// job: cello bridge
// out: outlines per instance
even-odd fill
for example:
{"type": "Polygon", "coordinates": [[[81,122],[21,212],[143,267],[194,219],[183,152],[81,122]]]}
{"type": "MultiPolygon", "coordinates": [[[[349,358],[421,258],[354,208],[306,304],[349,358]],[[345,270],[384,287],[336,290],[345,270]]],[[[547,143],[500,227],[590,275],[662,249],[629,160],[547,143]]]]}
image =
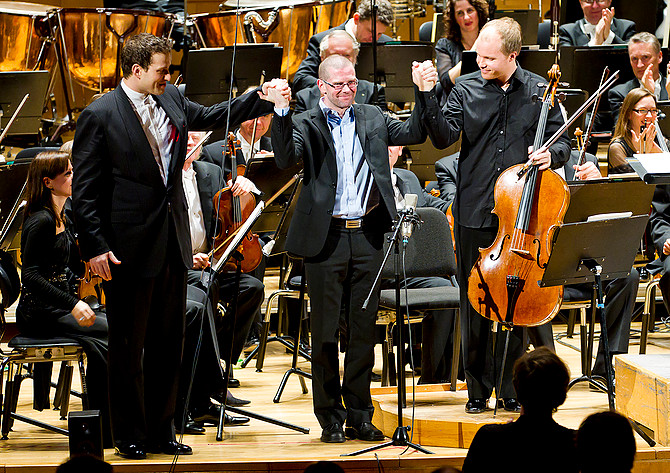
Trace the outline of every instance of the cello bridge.
{"type": "Polygon", "coordinates": [[[512,248],[511,251],[516,254],[525,259],[533,260],[535,259],[533,255],[528,251],[522,249],[512,248]]]}

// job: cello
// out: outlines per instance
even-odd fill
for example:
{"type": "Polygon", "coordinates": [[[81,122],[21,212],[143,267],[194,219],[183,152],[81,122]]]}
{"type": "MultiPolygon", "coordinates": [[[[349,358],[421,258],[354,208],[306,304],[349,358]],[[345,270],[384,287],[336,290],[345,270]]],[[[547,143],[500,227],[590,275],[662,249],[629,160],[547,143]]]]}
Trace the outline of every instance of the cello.
{"type": "MultiPolygon", "coordinates": [[[[520,164],[509,168],[500,175],[496,183],[494,193],[495,205],[493,212],[498,216],[499,224],[496,239],[490,247],[480,250],[479,258],[472,269],[468,281],[468,298],[474,309],[483,316],[509,329],[515,326],[538,326],[552,319],[560,309],[563,293],[563,286],[540,287],[539,283],[542,279],[550,253],[553,235],[561,224],[569,203],[569,191],[566,181],[552,170],[538,171],[536,164],[529,167],[528,172],[520,172],[525,166],[520,164]]],[[[542,147],[549,109],[553,106],[560,73],[555,64],[549,73],[550,79],[542,100],[542,107],[534,143],[534,150],[542,147]]]]}
{"type": "MultiPolygon", "coordinates": [[[[238,174],[244,174],[245,166],[236,164],[236,152],[239,144],[233,132],[229,132],[227,146],[231,161],[231,173],[226,178],[231,181],[231,186],[224,188],[217,192],[213,199],[214,208],[217,213],[217,226],[218,230],[215,237],[214,246],[209,258],[220,258],[232,241],[238,229],[253,212],[256,205],[255,198],[252,194],[246,194],[239,196],[234,196],[231,189],[234,184],[238,174]]],[[[241,271],[245,273],[251,272],[260,264],[262,257],[262,249],[257,235],[249,231],[237,249],[242,256],[240,263],[241,271]]],[[[223,271],[235,271],[236,263],[231,260],[225,263],[223,271]]]]}

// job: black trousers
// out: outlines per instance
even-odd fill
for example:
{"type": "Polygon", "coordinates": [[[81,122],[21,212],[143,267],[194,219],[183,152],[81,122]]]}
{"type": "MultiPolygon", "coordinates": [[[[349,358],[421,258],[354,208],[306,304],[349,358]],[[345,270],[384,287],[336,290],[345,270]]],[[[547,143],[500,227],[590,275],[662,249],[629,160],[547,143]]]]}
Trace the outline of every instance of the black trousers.
{"type": "Polygon", "coordinates": [[[107,319],[109,327],[109,350],[110,400],[114,442],[162,442],[175,440],[174,417],[184,336],[184,318],[186,283],[186,269],[181,260],[176,241],[171,234],[168,249],[168,259],[155,277],[141,279],[133,268],[112,265],[112,279],[103,284],[106,295],[107,319]]]}
{"type": "Polygon", "coordinates": [[[362,311],[362,306],[372,286],[376,273],[382,261],[383,230],[373,226],[356,229],[346,229],[331,225],[324,247],[318,256],[305,259],[305,268],[311,307],[312,353],[312,381],[314,412],[322,428],[334,423],[353,425],[371,421],[373,412],[370,390],[371,375],[374,362],[375,324],[379,295],[376,288],[366,310],[362,311]],[[347,348],[344,361],[344,377],[340,385],[337,336],[343,294],[348,294],[348,300],[344,305],[347,309],[345,316],[347,324],[347,348]]]}
{"type": "MultiPolygon", "coordinates": [[[[471,305],[468,298],[468,276],[479,255],[478,248],[485,248],[491,245],[495,239],[497,232],[496,228],[475,229],[461,226],[456,222],[454,232],[457,249],[458,269],[457,276],[460,288],[460,305],[462,348],[463,360],[469,399],[488,399],[498,381],[503,355],[505,332],[501,332],[495,344],[495,355],[493,349],[493,338],[491,334],[491,321],[481,316],[471,305]]],[[[504,398],[517,397],[512,383],[513,365],[523,352],[523,328],[517,327],[511,331],[501,390],[499,397],[504,398]]]]}

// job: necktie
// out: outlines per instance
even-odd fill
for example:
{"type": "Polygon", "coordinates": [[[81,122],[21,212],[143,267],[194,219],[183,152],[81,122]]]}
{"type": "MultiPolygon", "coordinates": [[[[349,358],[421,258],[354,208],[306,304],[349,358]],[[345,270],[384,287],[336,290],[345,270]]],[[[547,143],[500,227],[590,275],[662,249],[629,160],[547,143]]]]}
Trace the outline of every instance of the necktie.
{"type": "Polygon", "coordinates": [[[149,126],[146,135],[152,150],[154,157],[159,169],[163,182],[166,183],[167,179],[160,152],[160,148],[158,144],[159,132],[155,119],[155,107],[156,105],[151,95],[147,95],[143,102],[144,107],[147,109],[149,118],[149,126]]]}
{"type": "Polygon", "coordinates": [[[342,121],[342,118],[340,117],[334,112],[332,110],[328,110],[327,115],[326,113],[327,121],[332,131],[335,127],[341,126],[340,125],[342,121]]]}

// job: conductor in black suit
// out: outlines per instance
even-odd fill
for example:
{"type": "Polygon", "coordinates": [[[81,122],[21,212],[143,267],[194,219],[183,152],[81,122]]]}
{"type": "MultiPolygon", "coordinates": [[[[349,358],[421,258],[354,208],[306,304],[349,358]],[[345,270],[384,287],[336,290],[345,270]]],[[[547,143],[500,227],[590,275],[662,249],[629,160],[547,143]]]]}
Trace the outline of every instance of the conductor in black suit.
{"type": "MultiPolygon", "coordinates": [[[[356,66],[359,49],[359,44],[347,33],[343,30],[335,30],[322,39],[320,46],[320,55],[322,60],[331,55],[336,54],[346,57],[356,66]]],[[[377,85],[377,95],[374,97],[374,84],[365,80],[359,80],[355,96],[355,103],[376,104],[386,110],[385,92],[381,85],[377,85]]],[[[318,103],[321,97],[321,92],[316,82],[311,87],[298,91],[295,96],[296,100],[295,114],[314,108],[318,103]]]]}
{"type": "Polygon", "coordinates": [[[168,40],[148,34],[139,34],[128,39],[120,57],[124,78],[118,87],[83,110],[78,120],[73,149],[73,206],[83,258],[90,261],[93,272],[103,277],[109,327],[110,402],[114,442],[119,454],[127,458],[143,459],[147,453],[190,454],[191,448],[175,441],[174,414],[183,342],[186,270],[193,264],[186,203],[181,178],[189,127],[208,129],[225,125],[229,105],[234,126],[246,119],[268,113],[272,106],[253,93],[208,108],[186,100],[170,83],[171,44],[168,40]]]}
{"type": "Polygon", "coordinates": [[[595,46],[617,44],[626,44],[629,38],[635,34],[635,23],[628,20],[614,18],[614,8],[610,8],[612,0],[578,0],[585,16],[576,22],[563,25],[559,28],[559,46],[595,46]]]}
{"type": "MultiPolygon", "coordinates": [[[[293,79],[293,93],[312,86],[317,83],[319,65],[322,59],[320,53],[320,43],[327,35],[336,30],[346,31],[358,43],[372,43],[372,0],[362,0],[352,18],[338,26],[312,36],[309,41],[306,58],[302,61],[293,79]]],[[[394,17],[393,8],[389,0],[377,0],[377,19],[376,26],[377,42],[382,43],[389,42],[392,38],[384,34],[387,28],[392,24],[394,17]]]]}
{"type": "Polygon", "coordinates": [[[345,441],[344,424],[347,437],[371,441],[383,439],[383,433],[371,424],[373,409],[370,391],[371,374],[374,361],[375,319],[379,291],[374,291],[366,311],[362,310],[363,303],[371,289],[377,271],[381,263],[384,232],[388,230],[396,211],[388,158],[388,145],[418,143],[426,139],[420,122],[421,106],[416,107],[406,123],[392,119],[375,106],[353,103],[357,82],[353,65],[347,58],[335,55],[325,59],[319,67],[319,86],[324,96],[317,107],[293,117],[286,101],[271,92],[275,107],[271,137],[277,165],[285,169],[301,161],[304,166],[304,181],[288,233],[285,247],[290,252],[304,257],[311,308],[313,399],[315,413],[323,430],[321,438],[323,442],[336,443],[345,441]],[[346,308],[344,316],[349,330],[343,382],[340,386],[337,340],[336,336],[342,302],[346,308]]]}

